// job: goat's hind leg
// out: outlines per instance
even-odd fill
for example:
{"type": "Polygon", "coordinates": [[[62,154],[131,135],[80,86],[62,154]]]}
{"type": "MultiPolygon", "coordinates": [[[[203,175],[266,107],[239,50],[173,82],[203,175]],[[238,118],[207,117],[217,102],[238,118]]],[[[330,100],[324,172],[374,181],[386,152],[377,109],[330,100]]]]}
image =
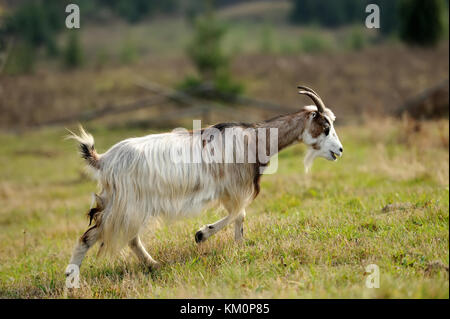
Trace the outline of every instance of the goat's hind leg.
{"type": "MultiPolygon", "coordinates": [[[[87,230],[81,237],[78,242],[73,251],[71,259],[69,263],[71,265],[75,265],[79,268],[88,250],[94,245],[98,238],[98,233],[99,233],[97,225],[94,225],[87,230]]],[[[66,276],[70,274],[69,268],[66,272],[66,276]]]]}
{"type": "MultiPolygon", "coordinates": [[[[74,249],[70,260],[69,265],[74,265],[79,268],[87,252],[95,243],[98,239],[99,235],[99,227],[101,223],[101,213],[104,209],[103,201],[98,195],[94,194],[94,198],[96,203],[96,207],[90,209],[88,213],[90,219],[89,226],[94,219],[95,225],[89,228],[80,238],[74,249]]],[[[66,275],[70,275],[71,271],[68,266],[66,271],[66,275]]]]}
{"type": "Polygon", "coordinates": [[[132,239],[129,243],[129,245],[133,252],[137,255],[138,259],[146,265],[150,270],[159,268],[159,263],[153,259],[150,255],[145,249],[138,235],[132,239]]]}

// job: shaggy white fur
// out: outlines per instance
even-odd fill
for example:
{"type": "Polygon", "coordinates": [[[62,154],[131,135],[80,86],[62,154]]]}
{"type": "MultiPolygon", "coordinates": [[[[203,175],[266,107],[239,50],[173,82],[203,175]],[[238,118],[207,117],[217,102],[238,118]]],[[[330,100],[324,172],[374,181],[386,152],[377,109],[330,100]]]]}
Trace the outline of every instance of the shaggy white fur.
{"type": "Polygon", "coordinates": [[[101,241],[101,250],[105,252],[114,252],[128,243],[140,260],[150,267],[158,265],[145,250],[139,238],[140,231],[151,217],[179,218],[195,214],[214,204],[220,204],[228,211],[228,216],[212,224],[203,226],[195,236],[197,242],[203,241],[230,223],[235,222],[235,240],[240,241],[243,237],[243,224],[246,208],[259,192],[259,181],[261,173],[267,165],[268,160],[280,150],[300,140],[310,147],[305,159],[305,165],[308,170],[315,157],[319,156],[332,160],[341,155],[343,150],[333,126],[335,116],[330,110],[322,106],[319,113],[317,106],[308,106],[297,112],[255,124],[221,123],[203,130],[194,132],[180,131],[126,139],[113,146],[104,154],[96,154],[93,137],[80,127],[80,135],[71,132],[71,137],[79,142],[82,156],[94,172],[101,189],[99,195],[95,197],[96,206],[91,208],[89,215],[96,223],[86,231],[75,248],[70,263],[79,266],[89,248],[97,241],[101,241]],[[262,141],[267,142],[262,146],[258,144],[262,141]]]}

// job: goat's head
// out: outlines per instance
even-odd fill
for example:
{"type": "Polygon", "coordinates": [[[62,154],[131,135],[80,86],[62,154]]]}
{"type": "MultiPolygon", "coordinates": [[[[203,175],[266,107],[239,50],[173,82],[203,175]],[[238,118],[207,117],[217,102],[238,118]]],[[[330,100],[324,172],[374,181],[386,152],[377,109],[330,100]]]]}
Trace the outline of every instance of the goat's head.
{"type": "Polygon", "coordinates": [[[335,131],[334,126],[335,116],[331,110],[325,107],[324,103],[317,93],[308,87],[298,86],[300,90],[299,93],[309,96],[313,101],[315,105],[306,107],[304,109],[306,119],[305,128],[302,134],[301,139],[309,148],[308,152],[305,158],[305,165],[307,170],[309,169],[315,157],[322,157],[333,162],[342,155],[343,147],[335,131]]]}

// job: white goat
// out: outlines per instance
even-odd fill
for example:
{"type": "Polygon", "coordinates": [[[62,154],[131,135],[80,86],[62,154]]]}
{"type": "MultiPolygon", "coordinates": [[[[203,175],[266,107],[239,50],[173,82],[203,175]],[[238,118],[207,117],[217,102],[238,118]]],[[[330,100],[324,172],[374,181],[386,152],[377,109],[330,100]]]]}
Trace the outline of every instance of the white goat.
{"type": "Polygon", "coordinates": [[[145,265],[152,268],[159,264],[147,253],[140,240],[139,233],[151,216],[179,217],[191,215],[204,209],[211,203],[219,203],[228,211],[228,216],[212,224],[203,226],[195,235],[196,242],[202,242],[233,221],[235,226],[235,241],[243,240],[243,224],[246,208],[259,192],[259,179],[268,162],[261,162],[257,153],[263,150],[255,148],[261,136],[251,133],[261,129],[274,128],[278,129],[277,152],[296,142],[302,142],[310,147],[305,158],[305,164],[308,168],[315,157],[323,157],[329,160],[336,160],[336,156],[341,156],[343,149],[333,126],[335,116],[323,103],[319,96],[311,89],[299,86],[299,93],[309,96],[314,102],[316,106],[308,106],[295,113],[281,116],[256,124],[221,123],[202,130],[200,136],[194,132],[174,132],[127,139],[116,144],[103,154],[97,154],[94,147],[94,138],[80,127],[81,135],[70,135],[79,142],[82,156],[93,170],[101,188],[101,192],[96,197],[96,206],[90,210],[89,217],[96,222],[82,235],[73,252],[70,263],[79,266],[89,248],[97,241],[101,242],[101,249],[111,252],[123,247],[127,243],[145,265]],[[247,148],[257,161],[224,162],[223,143],[225,132],[229,127],[246,135],[246,142],[239,142],[232,155],[236,157],[247,148]],[[175,162],[174,157],[189,157],[196,152],[200,152],[203,156],[199,162],[175,162]]]}

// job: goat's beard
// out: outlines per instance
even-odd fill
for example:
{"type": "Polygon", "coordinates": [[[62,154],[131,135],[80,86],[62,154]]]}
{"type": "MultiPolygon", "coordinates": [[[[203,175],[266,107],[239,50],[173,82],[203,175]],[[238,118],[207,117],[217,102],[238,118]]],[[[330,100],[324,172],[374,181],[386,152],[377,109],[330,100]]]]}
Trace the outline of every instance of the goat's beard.
{"type": "Polygon", "coordinates": [[[313,148],[308,148],[306,155],[304,159],[305,172],[307,173],[309,172],[315,158],[318,157],[319,152],[318,154],[317,150],[311,149],[313,148]]]}

